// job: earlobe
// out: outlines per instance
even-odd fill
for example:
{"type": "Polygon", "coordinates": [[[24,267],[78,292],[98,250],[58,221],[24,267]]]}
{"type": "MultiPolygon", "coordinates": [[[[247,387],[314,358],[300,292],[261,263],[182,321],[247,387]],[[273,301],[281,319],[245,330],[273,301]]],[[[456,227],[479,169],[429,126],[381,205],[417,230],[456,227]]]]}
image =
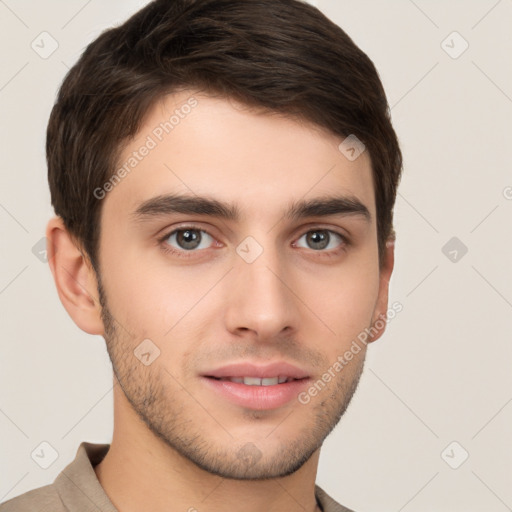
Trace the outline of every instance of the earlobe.
{"type": "Polygon", "coordinates": [[[372,320],[371,336],[370,337],[369,342],[375,341],[381,337],[385,330],[387,322],[388,299],[389,293],[389,283],[394,266],[394,250],[395,240],[390,238],[386,243],[386,255],[385,262],[380,270],[379,287],[379,292],[375,310],[372,320]]]}
{"type": "Polygon", "coordinates": [[[98,298],[98,291],[96,275],[87,257],[82,253],[65,227],[61,217],[54,217],[48,223],[46,231],[48,260],[54,279],[59,297],[65,309],[79,328],[88,333],[103,335],[103,324],[101,318],[101,308],[98,298]]]}

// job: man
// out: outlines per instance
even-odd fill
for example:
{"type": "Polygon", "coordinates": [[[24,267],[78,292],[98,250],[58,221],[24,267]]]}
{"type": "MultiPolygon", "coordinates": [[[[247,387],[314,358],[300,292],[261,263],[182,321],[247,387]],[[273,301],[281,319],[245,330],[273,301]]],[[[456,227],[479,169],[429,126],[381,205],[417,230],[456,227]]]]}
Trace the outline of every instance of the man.
{"type": "Polygon", "coordinates": [[[111,445],[81,443],[76,457],[51,485],[36,489],[0,505],[0,511],[212,511],[347,511],[314,483],[322,444],[346,410],[359,381],[368,342],[378,339],[384,330],[388,304],[388,285],[393,267],[392,213],[402,164],[398,141],[391,125],[385,94],[373,64],[343,31],[313,7],[297,0],[156,0],[118,27],[107,31],[91,43],[63,83],[48,125],[47,156],[52,203],[57,216],[48,222],[47,233],[50,266],[61,301],[74,322],[87,333],[104,335],[114,372],[114,431],[111,445]]]}

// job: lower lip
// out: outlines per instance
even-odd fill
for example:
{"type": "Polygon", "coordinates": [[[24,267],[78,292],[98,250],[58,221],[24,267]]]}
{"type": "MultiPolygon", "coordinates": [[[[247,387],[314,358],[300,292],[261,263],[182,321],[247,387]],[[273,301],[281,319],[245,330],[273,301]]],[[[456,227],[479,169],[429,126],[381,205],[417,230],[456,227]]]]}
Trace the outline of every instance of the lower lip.
{"type": "Polygon", "coordinates": [[[251,409],[262,410],[270,410],[278,408],[297,398],[298,394],[309,385],[310,378],[306,378],[275,385],[265,386],[252,386],[234,382],[206,377],[202,377],[202,380],[213,390],[237,405],[251,409]]]}

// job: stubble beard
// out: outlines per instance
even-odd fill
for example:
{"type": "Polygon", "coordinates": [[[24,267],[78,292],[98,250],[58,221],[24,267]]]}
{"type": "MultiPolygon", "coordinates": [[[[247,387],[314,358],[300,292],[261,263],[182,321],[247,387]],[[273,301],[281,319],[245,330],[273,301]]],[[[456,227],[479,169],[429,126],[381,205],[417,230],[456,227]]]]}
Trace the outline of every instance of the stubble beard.
{"type": "MultiPolygon", "coordinates": [[[[155,362],[146,367],[135,357],[133,350],[136,346],[127,333],[125,340],[120,335],[121,329],[116,326],[116,322],[107,305],[107,298],[99,278],[98,288],[107,349],[113,368],[114,374],[127,400],[135,412],[153,434],[168,447],[203,470],[223,478],[241,480],[264,480],[288,476],[300,469],[321,446],[325,439],[336,426],[345,412],[357,388],[364,365],[364,356],[360,360],[349,380],[342,375],[338,375],[334,389],[323,390],[305,406],[297,401],[296,407],[309,407],[311,420],[281,438],[282,442],[274,449],[265,448],[265,440],[252,442],[248,439],[237,439],[219,426],[219,433],[200,426],[208,424],[213,414],[206,411],[190,394],[178,392],[183,388],[165,368],[155,362]],[[208,417],[199,417],[202,413],[208,417]],[[178,395],[185,398],[177,399],[178,395]]],[[[242,421],[253,421],[256,429],[258,426],[258,418],[265,417],[262,413],[246,410],[242,421]]],[[[276,429],[295,426],[293,411],[276,429]]]]}

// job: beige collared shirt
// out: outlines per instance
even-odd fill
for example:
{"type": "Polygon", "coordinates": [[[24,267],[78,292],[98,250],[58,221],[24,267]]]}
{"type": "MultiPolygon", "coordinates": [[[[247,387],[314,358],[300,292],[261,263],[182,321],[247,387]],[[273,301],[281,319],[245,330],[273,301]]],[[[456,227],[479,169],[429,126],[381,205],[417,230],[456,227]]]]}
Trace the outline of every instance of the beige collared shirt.
{"type": "MultiPolygon", "coordinates": [[[[0,504],[0,512],[118,512],[106,494],[97,478],[93,467],[99,463],[105,456],[110,446],[109,444],[98,444],[82,442],[77,451],[75,459],[65,467],[52,484],[35,489],[0,504]]],[[[319,505],[324,512],[353,512],[331,499],[320,487],[315,486],[315,494],[319,505]]]]}

